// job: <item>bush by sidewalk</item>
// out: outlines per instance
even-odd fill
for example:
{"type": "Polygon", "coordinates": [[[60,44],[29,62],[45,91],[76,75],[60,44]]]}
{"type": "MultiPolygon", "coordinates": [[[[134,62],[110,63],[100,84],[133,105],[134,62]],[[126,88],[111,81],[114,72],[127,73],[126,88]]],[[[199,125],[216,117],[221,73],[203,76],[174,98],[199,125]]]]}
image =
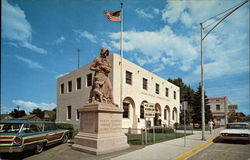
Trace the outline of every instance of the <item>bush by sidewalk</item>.
{"type": "Polygon", "coordinates": [[[74,129],[73,125],[68,123],[56,123],[58,129],[65,129],[69,130],[69,139],[73,139],[74,137],[78,132],[78,130],[76,129],[74,129]]]}

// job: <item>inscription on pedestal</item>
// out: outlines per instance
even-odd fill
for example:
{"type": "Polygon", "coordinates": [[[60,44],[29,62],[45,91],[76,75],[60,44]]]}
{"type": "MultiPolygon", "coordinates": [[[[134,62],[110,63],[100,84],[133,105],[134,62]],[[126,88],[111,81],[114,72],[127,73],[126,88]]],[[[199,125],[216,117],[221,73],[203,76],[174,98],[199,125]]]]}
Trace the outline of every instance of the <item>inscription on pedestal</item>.
{"type": "Polygon", "coordinates": [[[84,127],[80,129],[82,130],[81,131],[88,133],[97,133],[97,129],[96,116],[94,113],[88,113],[90,114],[83,113],[81,117],[82,117],[82,121],[81,121],[83,125],[80,127],[84,127]]]}
{"type": "Polygon", "coordinates": [[[102,119],[101,121],[100,119],[99,132],[120,132],[121,130],[121,120],[116,120],[102,119]]]}

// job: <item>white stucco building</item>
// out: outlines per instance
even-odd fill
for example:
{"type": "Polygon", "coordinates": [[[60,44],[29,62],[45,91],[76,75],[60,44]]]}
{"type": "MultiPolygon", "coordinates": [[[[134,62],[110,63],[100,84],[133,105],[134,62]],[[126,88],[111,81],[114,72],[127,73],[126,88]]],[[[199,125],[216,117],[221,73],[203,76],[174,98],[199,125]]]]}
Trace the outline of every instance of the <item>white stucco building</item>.
{"type": "MultiPolygon", "coordinates": [[[[112,66],[112,71],[109,75],[109,77],[113,87],[114,102],[120,106],[121,98],[123,102],[123,109],[124,109],[122,125],[123,128],[135,128],[140,129],[145,127],[145,122],[143,106],[144,103],[151,103],[155,104],[156,116],[150,119],[152,125],[159,125],[172,126],[174,123],[179,122],[180,102],[180,91],[179,87],[156,75],[123,58],[122,83],[122,97],[120,96],[121,68],[120,62],[121,60],[120,55],[112,54],[107,57],[112,66]]],[[[58,78],[57,81],[57,121],[61,121],[71,123],[76,127],[79,128],[79,115],[77,112],[77,108],[83,107],[88,101],[94,74],[95,73],[89,70],[89,65],[88,65],[58,78]]]]}

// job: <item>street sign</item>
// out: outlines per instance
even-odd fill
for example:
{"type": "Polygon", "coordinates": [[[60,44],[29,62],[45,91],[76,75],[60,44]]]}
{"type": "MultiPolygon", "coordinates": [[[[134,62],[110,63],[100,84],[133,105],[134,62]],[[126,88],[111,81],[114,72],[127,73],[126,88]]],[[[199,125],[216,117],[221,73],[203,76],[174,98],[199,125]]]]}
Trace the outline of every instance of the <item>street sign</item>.
{"type": "Polygon", "coordinates": [[[187,101],[183,101],[185,102],[182,102],[181,107],[182,110],[187,110],[188,106],[188,102],[187,101]]]}
{"type": "Polygon", "coordinates": [[[144,106],[144,117],[147,118],[154,118],[155,116],[155,105],[150,103],[145,103],[144,106]]]}

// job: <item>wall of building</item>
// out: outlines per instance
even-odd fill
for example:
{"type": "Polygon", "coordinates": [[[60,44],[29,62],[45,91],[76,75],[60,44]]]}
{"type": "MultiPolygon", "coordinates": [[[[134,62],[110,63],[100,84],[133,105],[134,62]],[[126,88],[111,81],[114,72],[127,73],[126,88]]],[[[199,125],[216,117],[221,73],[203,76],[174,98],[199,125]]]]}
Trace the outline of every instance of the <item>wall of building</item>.
{"type": "MultiPolygon", "coordinates": [[[[180,109],[179,111],[180,101],[180,91],[178,87],[164,79],[163,79],[156,75],[140,67],[125,59],[123,61],[123,83],[122,87],[123,91],[122,99],[131,102],[129,109],[130,111],[129,118],[123,118],[123,128],[143,128],[145,125],[145,120],[140,118],[140,107],[142,102],[146,102],[156,104],[160,108],[159,111],[161,115],[162,123],[168,126],[172,126],[175,122],[179,122],[179,117],[180,109]],[[132,72],[132,84],[128,84],[125,82],[126,76],[126,71],[132,72]],[[148,85],[147,90],[143,89],[142,84],[143,86],[143,78],[148,79],[148,85]],[[159,94],[155,94],[155,83],[159,83],[159,94]],[[177,112],[174,120],[172,119],[174,106],[177,112]],[[169,88],[169,95],[167,98],[165,95],[165,88],[169,88]],[[166,121],[164,118],[164,109],[168,109],[166,121]],[[173,98],[173,91],[176,91],[176,99],[173,98]]],[[[120,95],[120,69],[121,69],[119,64],[120,60],[120,56],[113,54],[113,68],[114,72],[113,77],[114,75],[113,83],[114,91],[114,95],[120,95]]],[[[115,96],[115,102],[119,102],[117,103],[120,104],[120,96],[115,96]]],[[[153,119],[154,118],[150,118],[152,124],[154,124],[153,119]]]]}
{"type": "Polygon", "coordinates": [[[208,98],[208,105],[210,105],[210,109],[212,113],[214,120],[215,124],[217,124],[223,126],[228,123],[228,117],[227,117],[229,112],[228,107],[228,106],[232,104],[231,103],[227,97],[210,97],[212,98],[208,98]],[[220,106],[219,109],[219,111],[217,107],[215,106],[219,105],[220,106]]]}
{"type": "MultiPolygon", "coordinates": [[[[168,126],[172,126],[175,122],[179,122],[179,117],[180,109],[179,111],[180,101],[180,92],[179,88],[173,84],[142,68],[123,58],[122,92],[122,99],[120,93],[121,85],[120,87],[121,77],[121,67],[120,63],[121,59],[119,55],[113,54],[108,57],[108,58],[112,66],[112,71],[109,75],[113,88],[114,102],[120,106],[121,101],[129,103],[129,114],[128,118],[123,118],[122,128],[142,128],[146,125],[144,119],[140,118],[140,107],[142,102],[146,102],[155,104],[159,113],[161,114],[162,124],[168,126]],[[132,84],[127,84],[125,80],[126,78],[126,71],[132,72],[132,84]],[[142,88],[142,83],[144,77],[148,80],[148,89],[146,90],[142,88]],[[155,83],[159,83],[159,94],[155,94],[155,83]],[[165,88],[169,88],[169,95],[167,98],[165,95],[165,88]],[[173,98],[173,94],[174,90],[176,93],[176,99],[173,98]],[[168,114],[166,120],[164,120],[164,113],[168,114]],[[174,120],[172,119],[174,110],[174,120]],[[163,110],[166,109],[166,112],[163,110]]],[[[77,108],[81,107],[88,102],[89,94],[91,87],[87,87],[87,74],[92,73],[93,76],[95,74],[89,70],[89,65],[81,68],[63,76],[57,79],[57,121],[68,122],[74,124],[75,127],[79,128],[79,120],[76,119],[77,115],[77,108]],[[81,89],[77,90],[76,85],[76,79],[81,76],[82,85],[81,89]],[[67,106],[71,106],[72,113],[71,119],[67,119],[67,106]],[[72,92],[69,93],[67,87],[69,81],[73,81],[72,92]],[[60,94],[60,85],[64,82],[64,94],[60,94]]],[[[152,125],[154,124],[154,120],[152,117],[150,120],[152,125]]]]}

